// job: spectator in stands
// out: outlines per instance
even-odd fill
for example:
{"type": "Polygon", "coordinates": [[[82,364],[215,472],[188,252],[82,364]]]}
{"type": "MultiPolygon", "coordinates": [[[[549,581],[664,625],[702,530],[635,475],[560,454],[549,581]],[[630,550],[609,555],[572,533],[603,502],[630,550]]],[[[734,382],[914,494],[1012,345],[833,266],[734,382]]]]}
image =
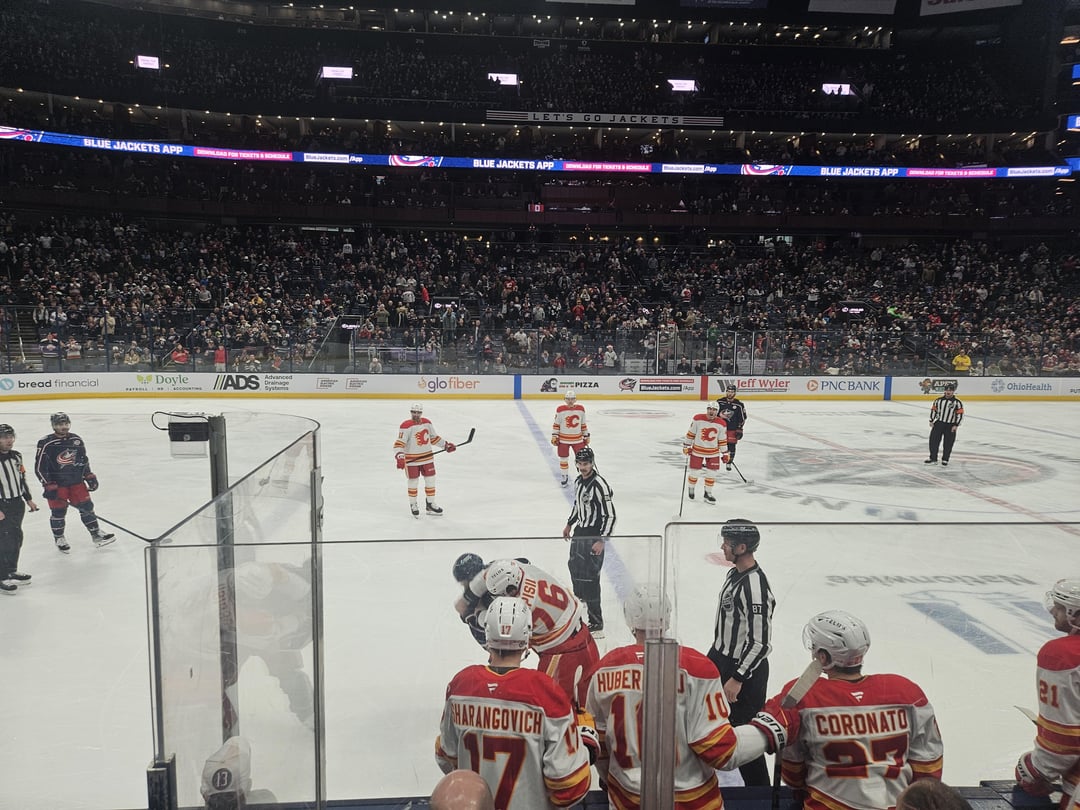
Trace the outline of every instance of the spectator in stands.
{"type": "Polygon", "coordinates": [[[972,366],[972,361],[967,351],[967,347],[962,347],[952,359],[953,371],[955,375],[968,375],[972,366]]]}

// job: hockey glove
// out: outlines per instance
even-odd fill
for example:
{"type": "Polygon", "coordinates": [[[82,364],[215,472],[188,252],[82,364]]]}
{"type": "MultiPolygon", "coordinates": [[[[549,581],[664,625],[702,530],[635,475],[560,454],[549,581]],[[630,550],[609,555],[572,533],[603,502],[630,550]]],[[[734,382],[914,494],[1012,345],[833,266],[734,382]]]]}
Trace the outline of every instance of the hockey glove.
{"type": "Polygon", "coordinates": [[[583,442],[584,446],[589,446],[590,442],[590,436],[588,433],[584,433],[586,434],[583,434],[583,442]]]}
{"type": "Polygon", "coordinates": [[[1015,778],[1022,790],[1032,796],[1043,797],[1049,796],[1053,791],[1052,785],[1035,767],[1032,761],[1031,752],[1020,756],[1015,769],[1015,778]]]}
{"type": "Polygon", "coordinates": [[[452,442],[446,441],[444,446],[447,453],[451,453],[456,451],[457,447],[452,442]]]}
{"type": "Polygon", "coordinates": [[[96,474],[90,473],[84,477],[84,481],[89,491],[92,492],[97,491],[99,484],[96,474]]]}
{"type": "Polygon", "coordinates": [[[682,451],[684,455],[690,455],[691,451],[691,447],[687,446],[683,446],[682,451]]]}
{"type": "Polygon", "coordinates": [[[735,429],[735,434],[736,440],[741,440],[743,437],[743,430],[739,429],[737,429],[736,431],[735,429]]]}
{"type": "Polygon", "coordinates": [[[774,754],[787,745],[786,715],[781,710],[779,719],[766,712],[758,712],[750,722],[756,728],[766,737],[766,752],[774,754]]]}
{"type": "Polygon", "coordinates": [[[725,465],[731,463],[731,455],[726,453],[722,455],[722,461],[725,465]]]}
{"type": "Polygon", "coordinates": [[[551,439],[551,444],[554,446],[558,446],[559,442],[559,440],[558,436],[552,436],[551,439]]]}
{"type": "Polygon", "coordinates": [[[576,716],[582,742],[588,751],[590,764],[591,765],[595,764],[600,754],[600,742],[599,735],[595,727],[595,722],[593,717],[590,713],[583,709],[578,709],[576,716]]]}
{"type": "Polygon", "coordinates": [[[403,454],[398,454],[396,457],[396,465],[398,469],[405,469],[406,465],[405,458],[403,454]]]}
{"type": "Polygon", "coordinates": [[[58,500],[58,484],[50,482],[45,484],[43,495],[46,500],[58,500]]]}

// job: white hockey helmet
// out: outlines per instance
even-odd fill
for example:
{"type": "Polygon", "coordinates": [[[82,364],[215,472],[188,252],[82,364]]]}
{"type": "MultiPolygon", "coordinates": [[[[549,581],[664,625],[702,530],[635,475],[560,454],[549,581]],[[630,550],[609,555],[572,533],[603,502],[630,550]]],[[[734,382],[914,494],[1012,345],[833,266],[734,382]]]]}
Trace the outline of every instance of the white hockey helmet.
{"type": "Polygon", "coordinates": [[[497,650],[524,650],[529,646],[532,630],[532,619],[530,606],[522,598],[502,596],[494,599],[488,608],[484,622],[487,648],[497,650]]]}
{"type": "Polygon", "coordinates": [[[670,625],[671,607],[670,601],[655,584],[643,584],[635,587],[623,604],[623,615],[631,631],[640,630],[648,632],[664,633],[670,625]]]}
{"type": "Polygon", "coordinates": [[[206,760],[203,768],[201,782],[201,793],[205,801],[210,802],[212,796],[225,795],[233,796],[242,801],[251,790],[251,754],[250,745],[245,737],[235,736],[225,741],[223,745],[206,760]]]}
{"type": "Polygon", "coordinates": [[[414,414],[423,414],[423,407],[421,403],[415,402],[410,407],[410,412],[414,414]]]}
{"type": "Polygon", "coordinates": [[[803,629],[803,643],[814,655],[821,649],[829,654],[831,661],[823,668],[830,669],[835,666],[844,668],[860,666],[866,653],[870,646],[870,636],[866,625],[859,619],[845,610],[831,610],[813,616],[803,629]]]}
{"type": "Polygon", "coordinates": [[[714,414],[719,411],[719,407],[716,401],[710,401],[706,405],[706,411],[712,411],[714,414]]]}
{"type": "Polygon", "coordinates": [[[1080,577],[1059,579],[1046,594],[1043,602],[1049,611],[1057,604],[1064,608],[1069,625],[1080,630],[1080,577]]]}
{"type": "Polygon", "coordinates": [[[576,392],[573,390],[568,390],[564,395],[564,400],[568,403],[574,403],[576,400],[576,392]]]}
{"type": "Polygon", "coordinates": [[[488,592],[496,596],[519,596],[521,588],[524,577],[524,571],[520,563],[515,559],[494,560],[489,566],[485,575],[485,582],[488,592]]]}

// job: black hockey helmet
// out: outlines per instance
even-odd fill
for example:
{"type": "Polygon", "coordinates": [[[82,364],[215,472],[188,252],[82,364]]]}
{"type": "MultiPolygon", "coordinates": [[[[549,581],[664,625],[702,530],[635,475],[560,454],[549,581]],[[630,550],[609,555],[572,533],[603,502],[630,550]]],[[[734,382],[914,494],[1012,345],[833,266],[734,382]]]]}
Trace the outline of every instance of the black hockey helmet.
{"type": "Polygon", "coordinates": [[[751,520],[736,518],[725,522],[721,530],[721,538],[730,541],[732,547],[742,544],[746,545],[747,552],[752,553],[757,550],[760,542],[760,534],[758,528],[751,520]]]}
{"type": "Polygon", "coordinates": [[[738,389],[736,384],[729,382],[725,388],[725,393],[736,393],[738,389]]]}
{"type": "Polygon", "coordinates": [[[595,463],[595,454],[591,447],[584,447],[576,452],[575,457],[575,462],[578,463],[586,462],[591,463],[595,463]]]}
{"type": "Polygon", "coordinates": [[[474,553],[464,553],[458,557],[454,563],[452,571],[455,582],[470,582],[485,566],[483,559],[478,555],[474,553]]]}
{"type": "Polygon", "coordinates": [[[8,424],[0,424],[0,438],[11,437],[15,437],[15,432],[13,428],[8,424]]]}
{"type": "Polygon", "coordinates": [[[54,427],[60,424],[70,424],[71,420],[67,414],[63,412],[56,412],[50,415],[50,424],[54,427]]]}

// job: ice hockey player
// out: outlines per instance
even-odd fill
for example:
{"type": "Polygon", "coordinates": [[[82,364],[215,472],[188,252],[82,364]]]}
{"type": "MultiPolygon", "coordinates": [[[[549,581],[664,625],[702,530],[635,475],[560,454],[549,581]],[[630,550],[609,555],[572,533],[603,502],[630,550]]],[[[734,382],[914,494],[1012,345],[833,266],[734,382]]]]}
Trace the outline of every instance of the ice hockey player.
{"type": "MultiPolygon", "coordinates": [[[[606,782],[610,807],[628,810],[642,807],[642,730],[645,639],[661,638],[669,628],[671,605],[655,585],[638,585],[623,603],[623,614],[635,640],[633,644],[610,651],[600,661],[590,679],[586,708],[594,718],[602,747],[596,768],[606,782]]],[[[728,719],[728,706],[715,665],[698,651],[680,645],[677,678],[678,688],[671,697],[676,718],[675,733],[676,761],[674,775],[675,807],[681,810],[720,810],[724,807],[715,770],[724,767],[736,749],[736,734],[728,719]]]]}
{"type": "Polygon", "coordinates": [[[736,445],[743,437],[744,426],[747,420],[746,408],[743,402],[737,398],[737,386],[733,383],[728,383],[725,390],[725,396],[718,400],[719,411],[727,426],[727,453],[729,457],[725,462],[725,467],[729,472],[732,468],[731,464],[736,454],[736,445]]]}
{"type": "Polygon", "coordinates": [[[1063,791],[1060,810],[1080,810],[1080,576],[1057,581],[1045,596],[1045,606],[1053,617],[1055,629],[1064,635],[1047,641],[1039,651],[1037,658],[1038,708],[1037,732],[1034,749],[1020,757],[1015,770],[1016,779],[1023,791],[1038,797],[1048,796],[1053,790],[1052,784],[1060,778],[1063,791]]]}
{"type": "Polygon", "coordinates": [[[462,618],[468,622],[468,616],[476,614],[477,607],[500,596],[522,597],[532,608],[533,625],[530,646],[539,656],[537,669],[546,673],[561,686],[577,707],[584,705],[587,683],[583,677],[599,659],[598,649],[585,620],[585,609],[578,599],[550,574],[537,566],[515,559],[494,560],[478,572],[466,586],[462,597],[455,606],[462,618]]]}
{"type": "Polygon", "coordinates": [[[66,413],[58,412],[51,415],[50,420],[54,432],[38,440],[35,461],[35,472],[43,487],[51,512],[50,523],[56,547],[60,552],[69,553],[70,547],[65,537],[66,515],[69,504],[75,507],[95,546],[100,547],[114,542],[115,534],[101,531],[89,492],[97,491],[99,484],[97,476],[92,472],[84,440],[70,431],[70,419],[66,413]]]}
{"type": "Polygon", "coordinates": [[[397,468],[406,471],[408,496],[413,517],[419,517],[418,495],[419,477],[424,476],[427,515],[441,516],[444,510],[435,503],[436,485],[436,476],[432,447],[441,447],[449,454],[456,450],[455,444],[440,437],[429,420],[423,416],[423,406],[415,402],[410,409],[410,418],[401,423],[394,446],[397,468]]]}
{"type": "Polygon", "coordinates": [[[807,692],[790,708],[783,706],[783,699],[797,682],[791,681],[746,725],[736,728],[739,744],[733,764],[760,754],[752,741],[764,742],[767,753],[781,751],[783,780],[803,796],[805,810],[853,810],[870,807],[896,807],[898,795],[914,780],[942,778],[943,746],[933,709],[920,686],[898,674],[862,674],[862,662],[871,642],[865,623],[844,610],[831,610],[813,616],[803,630],[804,643],[827,676],[814,681],[807,692]],[[860,752],[855,759],[848,752],[860,752]],[[882,747],[887,740],[888,753],[882,747]]]}
{"type": "Polygon", "coordinates": [[[499,597],[492,601],[485,618],[485,630],[490,659],[488,665],[472,665],[458,672],[447,686],[445,703],[435,748],[437,764],[445,774],[459,767],[477,771],[489,785],[499,810],[548,810],[575,805],[585,797],[591,782],[590,760],[598,745],[589,717],[580,726],[578,716],[563,690],[543,672],[520,666],[530,644],[533,621],[530,606],[521,598],[499,597]],[[505,773],[514,773],[514,780],[506,780],[505,773]]]}
{"type": "Polygon", "coordinates": [[[722,438],[726,441],[727,425],[724,419],[719,416],[719,405],[711,400],[706,406],[705,413],[699,413],[694,416],[683,440],[683,453],[688,456],[688,464],[687,495],[692,501],[695,497],[699,471],[704,468],[704,500],[706,504],[715,505],[716,499],[713,494],[713,488],[721,460],[726,464],[730,462],[730,457],[726,452],[721,455],[720,445],[722,438]]]}
{"type": "Polygon", "coordinates": [[[551,443],[556,448],[560,466],[561,477],[560,484],[566,488],[569,483],[569,458],[572,450],[575,455],[590,444],[590,433],[586,422],[585,409],[577,400],[576,393],[571,390],[565,393],[564,403],[557,408],[552,430],[551,443]]]}

